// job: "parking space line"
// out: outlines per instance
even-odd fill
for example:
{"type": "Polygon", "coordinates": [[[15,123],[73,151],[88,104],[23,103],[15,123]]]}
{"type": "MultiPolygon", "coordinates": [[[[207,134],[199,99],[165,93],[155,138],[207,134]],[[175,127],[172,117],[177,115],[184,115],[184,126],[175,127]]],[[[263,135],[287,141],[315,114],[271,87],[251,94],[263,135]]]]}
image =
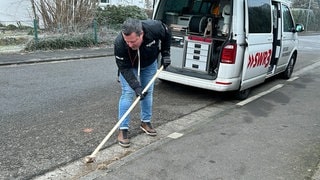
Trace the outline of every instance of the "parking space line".
{"type": "Polygon", "coordinates": [[[235,105],[242,106],[243,106],[263,96],[276,90],[283,87],[285,85],[283,84],[279,84],[275,86],[266,91],[260,93],[247,99],[240,102],[235,105]]]}
{"type": "Polygon", "coordinates": [[[292,82],[299,78],[300,77],[295,76],[297,77],[293,77],[287,80],[288,82],[292,82]]]}

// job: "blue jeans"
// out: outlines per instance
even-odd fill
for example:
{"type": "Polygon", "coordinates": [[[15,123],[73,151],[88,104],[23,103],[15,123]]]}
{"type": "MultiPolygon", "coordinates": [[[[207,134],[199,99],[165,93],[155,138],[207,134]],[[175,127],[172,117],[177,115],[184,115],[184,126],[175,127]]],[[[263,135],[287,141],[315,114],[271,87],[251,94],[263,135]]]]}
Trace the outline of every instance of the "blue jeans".
{"type": "MultiPolygon", "coordinates": [[[[132,104],[134,100],[136,97],[135,91],[132,89],[124,78],[120,72],[120,80],[122,91],[122,93],[119,102],[119,107],[118,118],[120,119],[126,112],[132,104]]],[[[148,92],[144,99],[140,101],[140,115],[141,121],[146,122],[151,122],[152,112],[153,96],[154,82],[150,87],[147,92],[148,92]]],[[[143,89],[146,86],[156,73],[157,71],[157,61],[155,61],[155,62],[147,67],[143,68],[141,68],[140,73],[140,82],[143,89]]],[[[123,121],[120,125],[120,129],[127,129],[129,128],[130,118],[130,113],[123,121]]],[[[132,68],[133,72],[137,77],[137,70],[136,68],[132,68]]]]}

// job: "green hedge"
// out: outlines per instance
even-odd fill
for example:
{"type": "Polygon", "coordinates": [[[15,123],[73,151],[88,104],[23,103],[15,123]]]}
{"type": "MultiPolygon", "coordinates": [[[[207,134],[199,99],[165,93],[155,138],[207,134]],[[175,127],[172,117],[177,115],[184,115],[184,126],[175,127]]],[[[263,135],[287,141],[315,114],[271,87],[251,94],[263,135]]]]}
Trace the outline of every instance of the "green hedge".
{"type": "MultiPolygon", "coordinates": [[[[136,6],[116,6],[112,5],[114,6],[109,6],[104,9],[99,8],[96,15],[96,19],[99,27],[107,26],[110,29],[116,30],[120,28],[121,24],[128,18],[143,19],[147,19],[148,17],[146,11],[136,6]]],[[[90,35],[78,36],[66,35],[58,37],[54,37],[40,38],[36,42],[34,39],[27,43],[25,49],[26,51],[43,50],[50,50],[70,48],[89,47],[96,45],[92,34],[90,35]]]]}
{"type": "Polygon", "coordinates": [[[99,8],[96,15],[98,23],[98,24],[103,25],[115,25],[122,24],[125,20],[129,18],[142,19],[146,19],[148,18],[147,14],[145,10],[140,8],[136,6],[119,6],[111,5],[113,6],[108,6],[104,9],[99,8]]]}
{"type": "Polygon", "coordinates": [[[86,47],[90,47],[95,45],[95,41],[93,37],[89,36],[74,36],[70,37],[63,36],[59,37],[41,38],[37,41],[33,40],[29,42],[28,43],[25,48],[26,51],[32,51],[41,49],[42,50],[53,50],[58,49],[73,48],[86,47]]]}

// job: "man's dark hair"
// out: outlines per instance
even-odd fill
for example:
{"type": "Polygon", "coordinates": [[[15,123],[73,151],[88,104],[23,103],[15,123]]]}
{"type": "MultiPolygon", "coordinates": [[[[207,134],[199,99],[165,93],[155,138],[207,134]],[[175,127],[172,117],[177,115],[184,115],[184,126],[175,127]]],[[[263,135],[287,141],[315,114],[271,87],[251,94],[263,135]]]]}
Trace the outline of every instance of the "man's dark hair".
{"type": "Polygon", "coordinates": [[[142,28],[142,24],[140,20],[129,18],[131,19],[127,19],[122,25],[122,33],[126,36],[127,36],[134,32],[135,33],[139,36],[143,32],[142,28]]]}

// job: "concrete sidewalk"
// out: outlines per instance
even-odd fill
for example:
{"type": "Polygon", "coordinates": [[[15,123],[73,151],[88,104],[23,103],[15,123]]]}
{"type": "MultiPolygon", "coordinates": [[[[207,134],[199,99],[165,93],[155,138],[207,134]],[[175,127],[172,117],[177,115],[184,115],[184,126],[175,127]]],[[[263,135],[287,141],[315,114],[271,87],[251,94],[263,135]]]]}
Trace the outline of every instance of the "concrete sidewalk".
{"type": "Polygon", "coordinates": [[[8,65],[21,64],[28,64],[33,63],[48,62],[52,61],[69,60],[82,59],[91,58],[95,58],[109,56],[113,55],[113,48],[83,48],[79,49],[73,49],[59,50],[45,51],[25,52],[5,53],[1,53],[0,56],[0,66],[8,65]]]}

